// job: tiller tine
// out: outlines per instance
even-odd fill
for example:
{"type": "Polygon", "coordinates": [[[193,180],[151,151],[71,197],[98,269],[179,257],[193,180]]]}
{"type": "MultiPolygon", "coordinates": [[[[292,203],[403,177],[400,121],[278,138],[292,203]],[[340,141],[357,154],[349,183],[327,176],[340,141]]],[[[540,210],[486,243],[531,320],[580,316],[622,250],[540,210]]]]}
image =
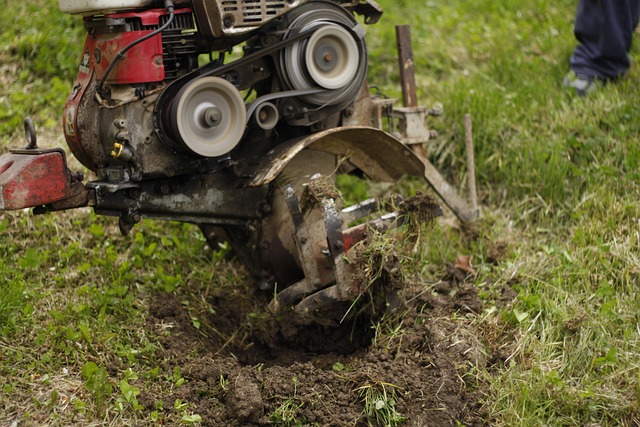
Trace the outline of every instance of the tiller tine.
{"type": "MultiPolygon", "coordinates": [[[[293,236],[304,278],[282,290],[274,298],[270,304],[270,310],[277,312],[284,307],[293,307],[294,312],[302,318],[329,325],[335,325],[337,320],[324,316],[324,312],[333,308],[339,303],[353,301],[365,290],[360,288],[361,282],[355,280],[353,263],[349,259],[349,251],[359,242],[363,241],[371,231],[384,232],[401,226],[405,221],[406,216],[396,212],[386,213],[351,227],[347,225],[374,215],[380,211],[380,203],[376,198],[372,198],[341,210],[337,208],[335,201],[332,197],[322,197],[315,206],[309,209],[303,209],[291,185],[284,188],[285,198],[295,229],[293,236]]],[[[434,204],[429,215],[433,217],[442,215],[442,209],[434,204]]],[[[400,208],[404,202],[398,195],[392,204],[400,208]]]]}

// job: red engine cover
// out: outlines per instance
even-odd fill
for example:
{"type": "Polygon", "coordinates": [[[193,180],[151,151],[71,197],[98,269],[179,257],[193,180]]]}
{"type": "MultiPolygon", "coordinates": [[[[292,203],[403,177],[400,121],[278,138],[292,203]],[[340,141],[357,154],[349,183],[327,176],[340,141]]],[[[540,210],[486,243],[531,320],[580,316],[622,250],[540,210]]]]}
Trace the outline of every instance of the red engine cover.
{"type": "MultiPolygon", "coordinates": [[[[112,84],[130,84],[162,81],[165,76],[162,55],[162,41],[161,34],[158,34],[131,48],[115,66],[108,76],[106,81],[112,84]]],[[[106,70],[120,51],[131,43],[151,33],[149,30],[98,35],[93,48],[93,55],[95,62],[96,77],[100,80],[104,75],[106,70]]]]}
{"type": "MultiPolygon", "coordinates": [[[[165,76],[163,63],[162,34],[158,34],[128,50],[124,57],[117,63],[107,78],[107,82],[114,84],[130,84],[162,81],[165,76]]],[[[130,44],[153,32],[152,30],[143,30],[118,33],[100,34],[95,38],[90,53],[85,49],[84,55],[91,54],[95,65],[96,77],[100,80],[104,75],[105,71],[120,51],[130,44]]],[[[122,19],[138,18],[143,26],[153,26],[158,27],[160,23],[160,17],[167,15],[167,11],[163,9],[154,9],[146,11],[131,13],[122,13],[106,15],[108,19],[122,19]]]]}

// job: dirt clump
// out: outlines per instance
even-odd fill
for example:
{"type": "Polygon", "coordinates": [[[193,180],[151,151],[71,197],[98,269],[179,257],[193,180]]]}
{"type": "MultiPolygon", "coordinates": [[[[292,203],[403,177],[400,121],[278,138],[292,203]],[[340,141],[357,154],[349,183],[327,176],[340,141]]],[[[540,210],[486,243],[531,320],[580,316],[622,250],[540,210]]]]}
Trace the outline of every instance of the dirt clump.
{"type": "Polygon", "coordinates": [[[227,400],[229,407],[230,414],[234,416],[239,422],[250,423],[255,423],[259,421],[262,416],[264,405],[259,383],[255,377],[245,369],[240,371],[237,377],[231,381],[230,390],[227,395],[227,400]]]}

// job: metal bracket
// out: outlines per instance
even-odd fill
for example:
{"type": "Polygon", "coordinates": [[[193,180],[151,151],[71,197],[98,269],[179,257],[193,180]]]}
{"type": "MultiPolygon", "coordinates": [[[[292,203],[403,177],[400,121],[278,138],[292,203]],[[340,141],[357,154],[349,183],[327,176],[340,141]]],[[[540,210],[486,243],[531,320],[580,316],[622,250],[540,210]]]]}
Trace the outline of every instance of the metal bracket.
{"type": "Polygon", "coordinates": [[[398,57],[403,99],[403,107],[393,109],[392,116],[399,119],[398,133],[394,135],[405,144],[410,146],[415,155],[424,163],[425,169],[424,176],[434,190],[461,222],[467,223],[480,219],[480,212],[475,202],[477,198],[475,191],[475,168],[473,160],[473,149],[472,144],[466,143],[467,157],[467,173],[473,183],[470,187],[471,206],[461,197],[453,186],[448,183],[431,162],[427,158],[422,144],[435,137],[438,134],[426,128],[425,120],[428,115],[438,115],[442,112],[440,108],[429,109],[418,106],[413,56],[411,44],[410,26],[406,25],[396,26],[396,38],[398,49],[398,57]]]}

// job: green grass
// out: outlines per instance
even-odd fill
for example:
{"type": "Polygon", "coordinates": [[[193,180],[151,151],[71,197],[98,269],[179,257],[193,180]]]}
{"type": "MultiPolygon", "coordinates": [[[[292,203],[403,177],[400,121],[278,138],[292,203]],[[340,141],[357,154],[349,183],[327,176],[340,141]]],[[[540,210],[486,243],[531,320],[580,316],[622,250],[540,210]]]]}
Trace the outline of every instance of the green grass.
{"type": "MultiPolygon", "coordinates": [[[[484,217],[471,231],[443,225],[429,231],[421,273],[425,282],[443,274],[445,263],[453,263],[457,254],[469,254],[478,272],[473,281],[487,311],[469,319],[491,351],[495,361],[464,380],[482,396],[482,415],[488,425],[633,426],[640,418],[640,261],[639,208],[640,120],[640,52],[636,37],[630,74],[620,83],[603,87],[586,99],[574,97],[560,86],[574,42],[572,31],[575,1],[455,0],[380,0],[386,14],[378,25],[369,27],[370,80],[390,96],[399,97],[393,25],[411,23],[420,103],[442,102],[445,114],[429,123],[441,135],[429,148],[430,156],[452,182],[464,189],[463,115],[473,116],[478,186],[484,217]],[[502,287],[512,287],[518,294],[511,305],[498,302],[502,287]],[[499,261],[490,260],[497,241],[507,245],[499,261]]],[[[0,214],[0,375],[3,379],[0,412],[10,417],[11,400],[29,399],[27,414],[34,423],[60,420],[55,403],[68,398],[79,422],[160,419],[189,423],[191,415],[183,402],[160,402],[154,414],[142,414],[136,407],[132,376],[154,377],[154,338],[134,334],[144,320],[142,305],[149,292],[185,292],[196,284],[233,279],[234,270],[213,275],[203,239],[192,226],[144,223],[128,238],[118,238],[114,222],[84,211],[35,218],[26,213],[0,214]],[[71,381],[61,373],[68,366],[78,370],[71,381]]],[[[22,145],[18,132],[24,115],[33,113],[44,132],[58,131],[62,106],[73,81],[82,35],[80,20],[58,14],[55,0],[10,0],[0,19],[0,83],[12,78],[13,86],[0,85],[0,130],[4,147],[22,145]]],[[[167,387],[175,387],[176,379],[159,379],[167,387]]]]}
{"type": "Polygon", "coordinates": [[[4,144],[22,130],[22,121],[26,115],[31,115],[38,124],[51,128],[61,124],[61,112],[77,71],[84,31],[82,21],[59,12],[57,0],[33,0],[27,1],[9,0],[0,17],[0,88],[0,136],[4,144]],[[6,85],[7,77],[16,82],[12,85],[6,85]]]}
{"type": "MultiPolygon", "coordinates": [[[[484,411],[491,425],[634,425],[640,416],[640,334],[638,328],[640,301],[637,285],[640,281],[638,235],[638,170],[640,115],[636,101],[639,94],[638,45],[633,50],[634,66],[625,80],[599,89],[595,95],[585,99],[575,97],[560,86],[575,41],[571,33],[575,2],[502,2],[400,2],[389,14],[393,23],[402,24],[407,11],[421,19],[412,22],[418,82],[426,102],[441,101],[446,115],[431,122],[446,142],[432,146],[432,160],[450,172],[450,178],[464,187],[463,114],[473,115],[477,171],[485,217],[472,240],[452,230],[436,230],[433,238],[447,243],[425,254],[431,266],[453,261],[457,253],[472,253],[479,271],[475,284],[489,305],[500,286],[509,285],[519,292],[514,304],[477,318],[487,340],[493,341],[509,360],[476,378],[478,386],[485,395],[484,411]],[[484,262],[493,241],[509,240],[507,258],[495,266],[484,262]]],[[[380,37],[371,50],[384,56],[389,68],[375,68],[372,74],[390,86],[398,82],[393,70],[393,52],[383,53],[384,41],[394,38],[392,26],[369,30],[380,37]]]]}

